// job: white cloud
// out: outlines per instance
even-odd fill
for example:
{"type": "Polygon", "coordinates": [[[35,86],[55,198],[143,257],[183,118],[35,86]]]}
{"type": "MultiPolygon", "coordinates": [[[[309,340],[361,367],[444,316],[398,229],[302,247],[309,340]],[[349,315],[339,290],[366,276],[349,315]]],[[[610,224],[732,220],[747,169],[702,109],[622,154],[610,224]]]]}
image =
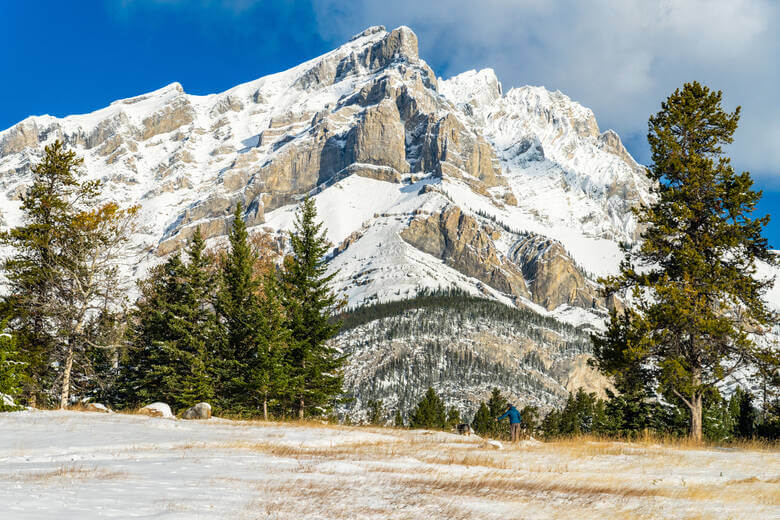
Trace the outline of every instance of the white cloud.
{"type": "Polygon", "coordinates": [[[641,160],[645,150],[642,144],[649,115],[657,111],[663,98],[687,81],[698,80],[715,89],[723,90],[727,109],[742,104],[743,116],[732,150],[734,166],[780,181],[780,105],[777,94],[780,81],[780,35],[774,29],[780,19],[780,7],[770,0],[566,0],[554,1],[532,0],[455,0],[451,1],[385,0],[346,3],[339,0],[312,0],[321,34],[336,43],[370,25],[409,25],[419,36],[421,55],[444,77],[472,68],[493,67],[506,87],[532,84],[560,90],[594,110],[602,128],[614,128],[632,143],[641,160]]]}

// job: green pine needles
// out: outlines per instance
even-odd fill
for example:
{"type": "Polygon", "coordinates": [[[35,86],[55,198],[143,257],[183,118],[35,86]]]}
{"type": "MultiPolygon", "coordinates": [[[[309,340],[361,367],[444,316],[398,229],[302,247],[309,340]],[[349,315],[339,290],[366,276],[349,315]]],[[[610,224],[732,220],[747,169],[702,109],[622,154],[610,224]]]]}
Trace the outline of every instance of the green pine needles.
{"type": "Polygon", "coordinates": [[[129,330],[130,349],[124,362],[118,390],[120,403],[128,407],[142,406],[154,401],[165,401],[175,410],[182,410],[198,402],[211,400],[214,395],[214,385],[211,370],[212,353],[211,349],[217,333],[217,319],[208,299],[214,288],[214,278],[207,269],[210,262],[204,252],[204,241],[198,229],[187,247],[188,264],[184,262],[178,253],[154,270],[149,278],[140,284],[141,296],[132,315],[132,325],[129,330]]]}
{"type": "Polygon", "coordinates": [[[227,251],[222,255],[206,252],[201,230],[196,230],[187,248],[187,263],[178,255],[173,256],[140,284],[142,296],[138,301],[129,335],[130,348],[124,361],[117,397],[124,406],[131,407],[158,400],[166,402],[179,412],[200,401],[210,401],[219,413],[243,417],[297,414],[299,418],[327,413],[335,397],[341,393],[341,368],[345,357],[327,343],[340,326],[331,319],[339,303],[329,286],[333,275],[326,275],[324,257],[329,248],[312,200],[305,199],[298,213],[295,230],[289,235],[293,253],[278,267],[249,235],[243,218],[244,208],[239,204],[234,212],[227,251]]]}
{"type": "Polygon", "coordinates": [[[6,327],[8,321],[0,322],[0,412],[14,411],[21,408],[16,404],[15,399],[21,391],[24,380],[26,377],[26,364],[20,360],[16,338],[6,327]]]}
{"type": "Polygon", "coordinates": [[[410,418],[410,424],[411,428],[443,429],[447,428],[448,423],[447,416],[444,404],[436,393],[434,389],[429,387],[426,393],[411,413],[410,418]]]}
{"type": "Polygon", "coordinates": [[[22,197],[23,224],[0,234],[0,245],[9,246],[15,251],[2,264],[9,292],[2,304],[10,317],[9,325],[17,338],[21,355],[29,373],[23,389],[24,398],[29,405],[58,403],[62,409],[70,404],[73,390],[84,391],[94,371],[93,359],[96,350],[115,348],[104,342],[95,325],[98,313],[119,311],[124,305],[125,294],[118,267],[122,247],[131,236],[138,207],[120,208],[117,203],[103,201],[101,181],[83,179],[83,161],[59,140],[46,147],[41,161],[31,167],[32,183],[22,197]]]}
{"type": "Polygon", "coordinates": [[[293,342],[289,357],[293,376],[290,386],[290,395],[297,403],[299,419],[303,419],[308,414],[319,415],[327,412],[333,397],[341,392],[343,378],[341,372],[346,357],[327,341],[339,331],[341,325],[331,318],[344,304],[332,290],[330,285],[336,273],[326,274],[325,256],[330,246],[321,223],[317,222],[316,208],[313,199],[307,198],[302,202],[296,217],[294,230],[289,235],[293,254],[285,258],[280,278],[283,305],[286,311],[286,326],[290,331],[293,342]]]}
{"type": "Polygon", "coordinates": [[[757,261],[778,264],[761,233],[770,216],[752,217],[762,192],[753,190],[749,173],[735,173],[722,147],[732,142],[741,109],[728,113],[721,107],[722,95],[694,81],[675,91],[661,106],[661,111],[650,118],[648,139],[654,161],[648,173],[656,183],[652,201],[635,211],[644,230],[640,246],[627,250],[619,275],[605,280],[606,294],[628,290],[628,308],[624,313],[613,312],[607,331],[594,338],[595,355],[600,368],[616,378],[619,390],[630,393],[658,393],[688,409],[690,437],[701,441],[703,401],[715,391],[715,385],[739,370],[746,370],[767,359],[777,368],[777,354],[756,344],[755,338],[777,322],[777,317],[766,305],[762,296],[772,282],[757,277],[757,261]]]}

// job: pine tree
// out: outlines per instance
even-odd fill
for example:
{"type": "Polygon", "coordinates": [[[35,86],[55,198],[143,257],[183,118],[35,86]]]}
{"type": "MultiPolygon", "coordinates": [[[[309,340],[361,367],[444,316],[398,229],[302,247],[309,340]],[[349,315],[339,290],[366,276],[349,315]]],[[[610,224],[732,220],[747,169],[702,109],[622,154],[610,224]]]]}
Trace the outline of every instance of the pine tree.
{"type": "Polygon", "coordinates": [[[722,442],[732,438],[734,428],[733,427],[729,404],[718,394],[709,396],[704,401],[704,406],[702,420],[702,430],[703,437],[710,441],[717,442],[722,442]]]}
{"type": "Polygon", "coordinates": [[[558,422],[558,434],[565,435],[576,435],[581,433],[581,422],[578,413],[578,407],[575,395],[570,392],[563,410],[560,413],[560,418],[558,422]]]}
{"type": "Polygon", "coordinates": [[[491,421],[490,435],[494,438],[509,438],[509,428],[508,421],[496,422],[495,419],[505,413],[507,408],[508,402],[498,388],[493,388],[489,399],[487,405],[491,417],[491,421]]]}
{"type": "Polygon", "coordinates": [[[41,162],[32,166],[33,182],[21,199],[25,223],[0,235],[0,243],[13,247],[15,253],[5,261],[3,266],[10,291],[7,301],[13,313],[12,328],[20,333],[25,360],[29,363],[32,386],[29,390],[31,400],[43,391],[44,387],[58,379],[60,408],[65,408],[69,402],[74,379],[74,368],[88,366],[90,348],[117,348],[99,344],[89,334],[88,323],[96,310],[118,306],[123,297],[117,266],[122,245],[128,240],[138,208],[121,209],[115,202],[100,202],[102,182],[80,180],[83,161],[72,151],[67,151],[60,140],[45,148],[41,162]],[[50,367],[57,367],[55,374],[49,374],[50,367]]]}
{"type": "Polygon", "coordinates": [[[213,279],[207,268],[210,262],[204,252],[204,241],[198,229],[187,247],[190,264],[184,264],[179,254],[171,257],[165,264],[154,270],[149,278],[140,284],[141,297],[133,314],[133,324],[128,332],[131,348],[124,363],[120,383],[120,396],[124,406],[137,406],[160,400],[170,404],[174,410],[181,410],[201,401],[210,401],[215,393],[208,368],[211,361],[208,354],[215,335],[216,319],[209,302],[213,296],[213,279]]]}
{"type": "Polygon", "coordinates": [[[12,403],[21,390],[26,375],[25,371],[26,367],[26,363],[19,361],[19,353],[17,349],[16,338],[7,330],[6,326],[7,322],[5,321],[0,324],[0,412],[14,411],[20,408],[12,403]],[[12,399],[10,403],[6,402],[7,399],[12,399]]]}
{"type": "Polygon", "coordinates": [[[291,385],[291,394],[297,406],[299,418],[303,419],[305,412],[322,414],[334,397],[342,392],[343,377],[341,371],[345,358],[338,349],[328,343],[341,326],[331,318],[341,302],[333,292],[330,285],[336,273],[326,274],[325,256],[329,246],[322,223],[318,223],[316,208],[312,199],[307,198],[302,203],[296,215],[294,231],[289,234],[293,254],[285,258],[282,274],[283,300],[294,345],[288,353],[292,370],[291,385]]]}
{"type": "Polygon", "coordinates": [[[257,251],[258,244],[251,242],[243,218],[243,206],[239,204],[234,213],[229,239],[230,246],[222,264],[216,307],[219,320],[219,335],[213,361],[216,386],[219,390],[218,401],[223,409],[234,413],[253,415],[261,408],[265,421],[269,416],[269,403],[278,399],[285,394],[290,383],[289,370],[285,354],[291,343],[290,331],[286,329],[285,316],[275,269],[268,259],[268,251],[257,251]]]}
{"type": "Polygon", "coordinates": [[[367,403],[368,412],[367,416],[367,420],[368,424],[375,425],[383,425],[385,421],[385,412],[383,402],[382,400],[369,400],[367,403]]]}
{"type": "Polygon", "coordinates": [[[254,266],[257,260],[257,255],[252,249],[248,240],[248,233],[242,217],[242,207],[239,203],[234,213],[231,230],[228,237],[230,246],[222,267],[221,276],[216,302],[216,309],[220,322],[221,330],[219,346],[214,362],[214,368],[220,391],[217,398],[221,408],[236,411],[247,406],[247,385],[250,366],[258,355],[258,340],[260,313],[259,309],[258,294],[260,284],[254,273],[254,266]]]}
{"type": "Polygon", "coordinates": [[[454,407],[450,407],[447,412],[447,416],[446,423],[448,428],[452,428],[456,426],[461,423],[461,418],[460,411],[454,407]]]}
{"type": "Polygon", "coordinates": [[[735,436],[743,438],[751,438],[755,435],[756,415],[756,411],[753,405],[752,396],[749,392],[745,391],[738,387],[738,392],[732,397],[732,401],[736,401],[736,407],[737,412],[733,417],[733,427],[735,436]]]}
{"type": "Polygon", "coordinates": [[[525,405],[520,411],[522,419],[522,427],[526,435],[532,435],[538,427],[539,417],[539,410],[537,406],[529,405],[525,405]]]}
{"type": "Polygon", "coordinates": [[[447,426],[447,419],[444,405],[432,387],[429,387],[425,395],[413,410],[410,417],[410,428],[445,429],[447,426]]]}
{"type": "Polygon", "coordinates": [[[487,435],[492,434],[495,423],[495,416],[492,416],[486,402],[481,402],[479,407],[472,421],[471,426],[475,433],[479,435],[487,435]]]}
{"type": "Polygon", "coordinates": [[[761,333],[777,319],[762,298],[771,281],[757,279],[757,260],[777,265],[777,260],[761,234],[770,217],[751,218],[762,193],[753,190],[749,173],[736,174],[721,147],[732,142],[741,109],[726,113],[721,106],[722,94],[694,82],[677,90],[662,104],[661,111],[650,118],[648,139],[654,160],[648,175],[655,181],[654,201],[636,210],[639,221],[645,228],[640,246],[627,249],[619,276],[605,280],[607,295],[623,289],[631,290],[630,310],[624,315],[613,314],[610,331],[618,320],[624,320],[623,326],[635,330],[614,341],[607,335],[596,353],[602,363],[610,374],[615,374],[619,366],[643,366],[651,371],[645,375],[655,390],[687,407],[690,417],[690,437],[701,441],[703,398],[717,383],[748,364],[756,363],[762,352],[751,338],[751,333],[761,333]]]}
{"type": "Polygon", "coordinates": [[[554,438],[560,435],[560,424],[561,412],[558,410],[551,410],[545,417],[542,422],[540,428],[545,437],[550,438],[554,438]]]}
{"type": "Polygon", "coordinates": [[[256,348],[256,354],[249,366],[249,381],[253,394],[258,396],[262,401],[263,417],[268,421],[268,406],[270,401],[277,401],[289,394],[289,389],[295,387],[295,380],[290,368],[287,354],[294,343],[290,330],[286,328],[286,319],[275,272],[271,271],[266,274],[262,288],[263,294],[258,306],[258,324],[256,348]]]}
{"type": "Polygon", "coordinates": [[[400,409],[396,409],[396,410],[393,423],[396,428],[405,428],[405,425],[403,416],[400,409]]]}

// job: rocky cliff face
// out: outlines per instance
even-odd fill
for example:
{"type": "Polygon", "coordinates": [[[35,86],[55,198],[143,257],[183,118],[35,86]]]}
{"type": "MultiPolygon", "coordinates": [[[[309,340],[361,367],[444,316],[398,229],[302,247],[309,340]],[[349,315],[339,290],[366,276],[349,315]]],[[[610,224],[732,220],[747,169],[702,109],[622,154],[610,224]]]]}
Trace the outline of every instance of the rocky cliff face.
{"type": "MultiPolygon", "coordinates": [[[[430,219],[413,218],[393,231],[384,243],[396,241],[395,232],[419,251],[437,257],[467,279],[477,280],[508,298],[540,303],[551,311],[557,304],[585,305],[586,297],[572,296],[570,284],[587,285],[572,261],[570,283],[552,295],[525,255],[516,255],[518,231],[532,232],[556,242],[561,227],[574,230],[587,240],[630,238],[636,234],[628,208],[643,197],[646,181],[613,132],[600,133],[592,113],[560,94],[532,88],[514,89],[505,94],[492,71],[472,72],[441,81],[418,55],[417,38],[406,26],[389,31],[374,26],[332,52],[286,71],[210,96],[188,96],[179,84],[115,103],[92,114],[57,119],[47,116],[32,117],[0,134],[0,182],[11,207],[4,215],[9,226],[18,218],[18,198],[29,178],[29,165],[40,157],[43,145],[61,138],[85,158],[87,174],[104,179],[113,197],[141,203],[144,228],[133,247],[137,271],[179,248],[199,226],[207,237],[219,237],[227,231],[228,216],[238,202],[244,203],[247,223],[279,230],[291,205],[307,193],[325,199],[324,193],[347,184],[360,184],[359,190],[371,190],[370,183],[347,181],[355,177],[393,184],[399,193],[358,211],[366,218],[345,224],[338,213],[324,216],[335,246],[360,227],[370,227],[388,217],[371,216],[392,213],[410,216],[424,209],[430,219]],[[397,212],[390,202],[416,190],[417,198],[405,197],[405,207],[397,212]]],[[[347,285],[353,303],[384,297],[382,282],[364,280],[360,296],[347,285]]],[[[432,285],[436,275],[419,281],[420,287],[432,285]]],[[[347,200],[361,195],[344,193],[347,200]]]]}
{"type": "Polygon", "coordinates": [[[128,248],[130,277],[143,276],[147,268],[182,246],[198,226],[215,243],[228,231],[229,217],[238,202],[243,203],[248,226],[281,234],[290,227],[296,202],[306,195],[313,196],[335,249],[329,264],[337,271],[336,288],[353,306],[412,297],[424,289],[454,288],[574,323],[599,323],[607,307],[598,297],[593,278],[614,272],[620,259],[618,241],[635,239],[639,233],[630,207],[648,198],[649,179],[626,151],[616,133],[600,131],[593,113],[559,92],[526,86],[505,92],[492,70],[471,71],[446,80],[438,79],[418,53],[417,38],[409,28],[372,27],[331,52],[285,71],[208,96],[187,95],[179,84],[115,103],[94,113],[60,118],[35,115],[0,133],[0,197],[4,227],[17,224],[20,218],[20,198],[30,181],[30,165],[40,158],[44,145],[60,138],[84,158],[86,175],[104,180],[108,197],[141,205],[141,230],[128,248]]]}
{"type": "Polygon", "coordinates": [[[441,259],[459,272],[482,281],[498,291],[517,297],[530,297],[525,280],[517,264],[511,262],[499,252],[494,242],[500,235],[498,231],[482,225],[474,218],[464,213],[457,207],[450,207],[438,214],[425,218],[415,218],[401,233],[401,237],[407,242],[423,252],[441,259]]]}

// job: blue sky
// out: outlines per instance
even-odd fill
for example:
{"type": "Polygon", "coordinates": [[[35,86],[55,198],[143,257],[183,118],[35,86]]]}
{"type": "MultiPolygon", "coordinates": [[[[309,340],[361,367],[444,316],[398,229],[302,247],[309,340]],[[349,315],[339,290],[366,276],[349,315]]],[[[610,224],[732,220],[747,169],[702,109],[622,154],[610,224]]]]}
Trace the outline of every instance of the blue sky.
{"type": "Polygon", "coordinates": [[[620,133],[631,153],[641,162],[647,160],[646,120],[674,88],[694,78],[724,92],[726,108],[743,105],[743,117],[730,153],[736,169],[752,171],[758,187],[766,192],[759,211],[778,216],[765,233],[775,247],[780,248],[780,109],[777,91],[780,38],[773,29],[780,20],[780,7],[770,0],[594,0],[586,6],[575,0],[449,0],[411,0],[347,2],[340,0],[113,0],[82,2],[0,0],[0,62],[5,66],[0,87],[0,129],[5,129],[31,114],[65,115],[92,111],[120,98],[135,96],[178,80],[189,94],[208,94],[287,68],[327,51],[369,25],[408,25],[419,35],[421,55],[443,78],[473,68],[493,67],[506,88],[527,84],[557,89],[593,109],[602,129],[613,128],[620,133]]]}

